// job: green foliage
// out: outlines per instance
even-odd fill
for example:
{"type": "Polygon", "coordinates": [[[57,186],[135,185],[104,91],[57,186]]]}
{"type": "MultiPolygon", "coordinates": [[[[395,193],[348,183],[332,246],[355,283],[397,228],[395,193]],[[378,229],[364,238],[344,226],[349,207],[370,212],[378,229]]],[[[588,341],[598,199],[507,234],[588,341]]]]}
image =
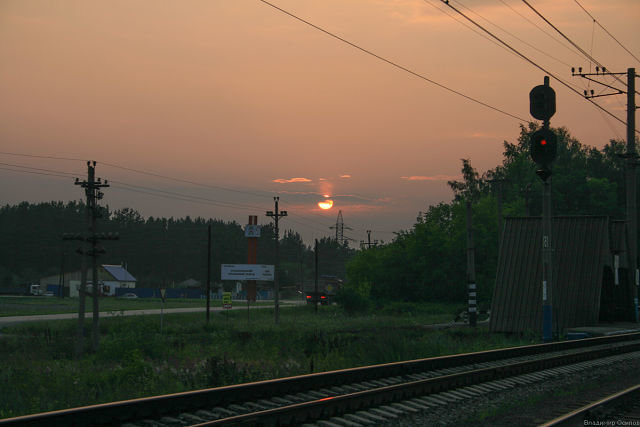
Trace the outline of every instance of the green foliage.
{"type": "MultiPolygon", "coordinates": [[[[340,306],[322,306],[316,315],[312,307],[282,307],[279,326],[274,325],[272,309],[252,309],[248,322],[246,310],[232,310],[226,314],[214,313],[209,324],[205,324],[204,313],[165,315],[162,335],[159,316],[118,317],[101,320],[101,345],[99,351],[75,360],[72,353],[76,322],[71,320],[17,325],[2,329],[0,356],[0,418],[112,401],[323,371],[529,343],[527,339],[490,334],[484,329],[431,329],[425,324],[451,321],[454,305],[437,304],[397,303],[387,306],[377,307],[362,315],[347,314],[340,306]]],[[[91,322],[87,320],[87,331],[91,322]]]]}
{"type": "MultiPolygon", "coordinates": [[[[398,232],[392,243],[358,252],[347,264],[347,286],[351,287],[363,283],[370,283],[372,301],[466,301],[466,200],[473,202],[473,237],[475,249],[475,267],[479,304],[488,305],[492,296],[497,264],[499,238],[497,196],[501,186],[502,216],[529,216],[541,214],[541,202],[542,184],[535,172],[536,168],[529,155],[529,136],[538,129],[537,125],[521,126],[519,140],[513,144],[505,141],[502,163],[482,175],[472,167],[470,159],[462,159],[462,181],[448,181],[454,196],[452,202],[429,206],[425,213],[420,213],[412,230],[398,232]]],[[[617,218],[624,218],[623,160],[620,155],[626,150],[623,142],[612,140],[601,149],[585,146],[572,137],[565,128],[554,129],[558,138],[558,154],[553,166],[552,200],[554,215],[607,215],[617,218]]]]}
{"type": "Polygon", "coordinates": [[[358,289],[363,287],[362,284],[358,287],[344,287],[336,294],[336,302],[344,309],[347,314],[352,315],[360,313],[367,313],[370,309],[371,304],[368,293],[363,292],[358,289]]]}

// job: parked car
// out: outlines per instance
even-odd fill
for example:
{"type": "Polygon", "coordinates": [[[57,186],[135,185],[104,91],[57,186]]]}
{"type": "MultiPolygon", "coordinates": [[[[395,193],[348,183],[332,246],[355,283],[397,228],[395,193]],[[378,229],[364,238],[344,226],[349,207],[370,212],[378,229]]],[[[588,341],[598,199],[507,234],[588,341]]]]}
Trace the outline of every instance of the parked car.
{"type": "Polygon", "coordinates": [[[134,293],[126,293],[122,295],[118,298],[127,299],[135,299],[139,297],[134,293]]]}
{"type": "Polygon", "coordinates": [[[49,297],[51,297],[55,296],[54,292],[50,291],[48,291],[44,293],[44,296],[49,297]]]}

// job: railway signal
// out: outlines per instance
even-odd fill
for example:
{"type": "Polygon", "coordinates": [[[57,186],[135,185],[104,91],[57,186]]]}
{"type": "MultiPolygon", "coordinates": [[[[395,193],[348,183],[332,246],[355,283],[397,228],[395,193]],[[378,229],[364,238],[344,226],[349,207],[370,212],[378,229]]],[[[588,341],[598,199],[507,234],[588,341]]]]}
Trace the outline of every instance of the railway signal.
{"type": "Polygon", "coordinates": [[[556,108],[555,93],[549,84],[549,77],[545,76],[543,85],[535,86],[529,94],[531,116],[539,120],[543,120],[543,127],[530,136],[530,156],[538,166],[536,173],[543,180],[542,215],[542,293],[543,328],[542,335],[543,341],[548,342],[553,339],[552,327],[553,323],[552,306],[553,291],[552,270],[553,256],[551,228],[551,173],[551,164],[555,159],[557,151],[557,141],[555,133],[549,129],[549,120],[555,113],[556,108]]]}
{"type": "MultiPolygon", "coordinates": [[[[550,175],[550,165],[555,160],[557,153],[557,139],[555,133],[549,129],[543,127],[532,134],[530,140],[530,154],[533,161],[540,167],[549,171],[550,175]]],[[[541,177],[543,181],[547,179],[541,177]]]]}
{"type": "Polygon", "coordinates": [[[556,110],[555,91],[549,86],[548,81],[543,85],[538,85],[531,90],[529,95],[530,101],[530,112],[533,117],[539,120],[547,121],[554,115],[556,110]]]}

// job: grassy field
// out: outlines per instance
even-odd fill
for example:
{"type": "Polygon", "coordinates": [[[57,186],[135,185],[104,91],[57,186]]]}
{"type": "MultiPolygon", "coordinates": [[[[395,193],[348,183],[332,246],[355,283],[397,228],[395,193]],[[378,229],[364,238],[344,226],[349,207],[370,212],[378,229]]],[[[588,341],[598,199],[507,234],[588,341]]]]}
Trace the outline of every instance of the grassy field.
{"type": "MultiPolygon", "coordinates": [[[[35,315],[69,313],[77,313],[79,304],[78,298],[67,298],[36,296],[15,297],[7,296],[0,296],[0,317],[6,316],[35,315]]],[[[99,302],[100,311],[106,312],[111,311],[154,309],[160,309],[162,305],[161,298],[148,298],[126,299],[111,297],[100,297],[99,302]]],[[[181,308],[206,307],[206,299],[186,299],[170,298],[165,301],[164,308],[181,308]]],[[[86,298],[86,311],[91,312],[93,302],[92,298],[86,298]]],[[[210,307],[221,307],[221,300],[211,300],[210,307]]],[[[245,303],[234,301],[234,305],[242,307],[245,303]]],[[[259,301],[258,305],[270,304],[272,303],[259,301]]]]}
{"type": "Polygon", "coordinates": [[[366,315],[348,316],[338,307],[320,307],[318,315],[308,306],[282,307],[279,325],[275,325],[273,309],[248,310],[237,308],[224,313],[215,312],[207,325],[203,313],[165,315],[160,334],[160,315],[109,318],[101,320],[101,343],[97,353],[89,352],[90,321],[86,323],[87,347],[83,356],[75,359],[73,352],[76,321],[26,323],[0,329],[0,418],[64,408],[223,385],[380,363],[467,352],[532,343],[531,339],[491,334],[483,327],[430,328],[426,325],[451,321],[459,307],[446,304],[394,304],[366,315]]]}

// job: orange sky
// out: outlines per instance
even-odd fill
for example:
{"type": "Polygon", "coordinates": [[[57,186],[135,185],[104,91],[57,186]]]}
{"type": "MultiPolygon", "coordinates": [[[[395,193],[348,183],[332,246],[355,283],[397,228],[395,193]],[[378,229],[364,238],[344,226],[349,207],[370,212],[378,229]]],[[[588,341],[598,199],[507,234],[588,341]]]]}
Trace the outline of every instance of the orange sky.
{"type": "MultiPolygon", "coordinates": [[[[1,152],[84,160],[55,160],[0,154],[0,203],[81,199],[82,193],[72,179],[18,172],[15,165],[85,175],[84,159],[98,161],[98,175],[114,182],[103,200],[114,208],[129,206],[148,216],[206,216],[246,223],[247,215],[258,213],[265,224],[264,210],[273,209],[272,196],[279,194],[281,208],[290,212],[282,227],[296,229],[307,239],[326,236],[340,209],[351,238],[362,241],[370,228],[374,238],[390,241],[394,231],[411,227],[419,210],[452,197],[445,181],[459,175],[462,158],[468,158],[481,173],[501,162],[503,140],[515,141],[521,121],[471,102],[347,45],[257,0],[130,1],[4,0],[0,4],[0,134],[1,152]],[[197,203],[149,195],[150,188],[203,198],[197,203]],[[182,179],[174,181],[121,169],[113,165],[182,179]],[[316,203],[329,195],[335,207],[321,212],[316,203]],[[135,192],[121,188],[133,184],[146,187],[135,192]]],[[[418,74],[528,121],[528,95],[531,88],[543,82],[544,73],[451,18],[455,13],[436,0],[273,0],[275,5],[418,74]]],[[[552,73],[582,91],[587,82],[571,77],[570,66],[590,67],[589,61],[578,54],[520,0],[452,0],[450,2],[552,73]]],[[[537,0],[529,2],[570,38],[611,70],[640,69],[640,64],[590,19],[575,1],[537,0]]],[[[624,127],[551,78],[557,94],[557,110],[551,125],[567,127],[581,142],[600,148],[612,138],[625,138],[624,127]]],[[[640,5],[637,0],[578,1],[636,57],[640,57],[637,33],[640,5]]],[[[625,121],[625,96],[599,98],[599,103],[625,121]]]]}

